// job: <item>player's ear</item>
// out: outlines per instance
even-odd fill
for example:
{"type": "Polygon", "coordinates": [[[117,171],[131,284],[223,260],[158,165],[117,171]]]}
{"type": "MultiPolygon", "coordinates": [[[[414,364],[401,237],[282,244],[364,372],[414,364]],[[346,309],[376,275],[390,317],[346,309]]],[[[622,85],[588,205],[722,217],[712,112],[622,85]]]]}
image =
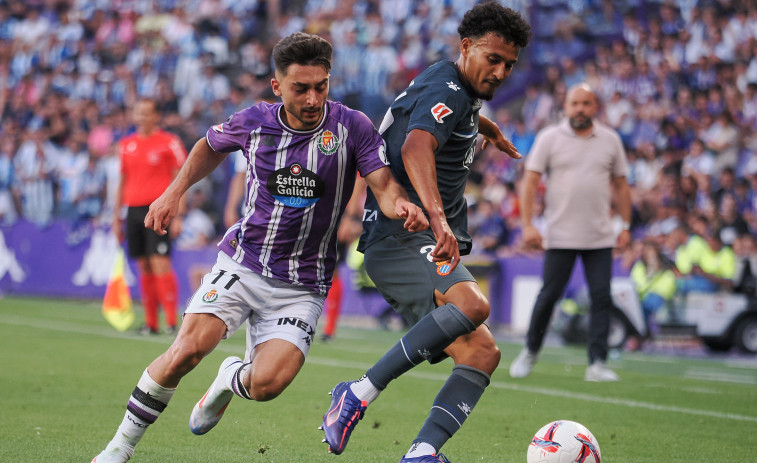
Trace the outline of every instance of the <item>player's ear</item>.
{"type": "Polygon", "coordinates": [[[274,77],[274,78],[271,79],[271,85],[273,93],[277,96],[280,97],[282,96],[280,87],[280,83],[279,80],[274,77]]]}
{"type": "Polygon", "coordinates": [[[467,37],[462,39],[460,47],[461,54],[465,57],[467,57],[470,51],[471,47],[473,43],[471,38],[467,37]]]}

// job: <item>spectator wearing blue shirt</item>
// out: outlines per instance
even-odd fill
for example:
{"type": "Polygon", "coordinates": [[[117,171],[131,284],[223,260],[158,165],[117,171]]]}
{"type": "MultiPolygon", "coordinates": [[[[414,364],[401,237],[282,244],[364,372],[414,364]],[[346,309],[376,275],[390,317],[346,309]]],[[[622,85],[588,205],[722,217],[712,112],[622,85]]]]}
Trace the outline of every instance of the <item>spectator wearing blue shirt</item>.
{"type": "Polygon", "coordinates": [[[510,140],[516,148],[518,152],[526,156],[529,152],[534,142],[536,134],[533,130],[529,130],[522,118],[517,118],[515,125],[515,129],[511,135],[510,140]]]}

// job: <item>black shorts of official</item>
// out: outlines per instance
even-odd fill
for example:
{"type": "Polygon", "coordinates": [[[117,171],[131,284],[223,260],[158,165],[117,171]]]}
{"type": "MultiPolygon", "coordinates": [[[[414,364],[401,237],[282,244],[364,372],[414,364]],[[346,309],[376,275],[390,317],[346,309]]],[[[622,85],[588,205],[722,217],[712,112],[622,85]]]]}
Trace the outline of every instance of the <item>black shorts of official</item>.
{"type": "Polygon", "coordinates": [[[433,232],[427,231],[408,235],[388,236],[370,245],[365,251],[365,266],[367,273],[387,302],[412,326],[436,307],[434,299],[435,289],[443,294],[456,283],[476,280],[464,265],[460,264],[451,272],[447,262],[433,262],[429,254],[434,249],[436,242],[433,232]]]}
{"type": "Polygon", "coordinates": [[[171,240],[168,233],[161,236],[152,230],[145,227],[144,222],[150,206],[139,206],[137,207],[128,207],[126,222],[126,237],[129,257],[133,258],[144,257],[148,257],[153,255],[170,256],[171,252],[171,240]]]}

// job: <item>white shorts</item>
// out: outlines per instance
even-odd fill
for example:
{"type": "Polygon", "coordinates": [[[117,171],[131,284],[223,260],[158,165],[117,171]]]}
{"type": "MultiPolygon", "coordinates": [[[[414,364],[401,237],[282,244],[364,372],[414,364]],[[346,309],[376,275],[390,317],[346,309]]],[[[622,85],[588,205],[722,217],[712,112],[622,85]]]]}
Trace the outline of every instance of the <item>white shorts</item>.
{"type": "Polygon", "coordinates": [[[206,313],[215,315],[226,324],[227,330],[224,339],[229,337],[247,320],[247,350],[245,362],[251,361],[253,351],[256,346],[271,339],[282,339],[294,344],[307,356],[316,331],[317,321],[322,312],[325,298],[310,289],[263,276],[241,265],[220,250],[216,263],[208,274],[203,277],[200,286],[191,299],[184,313],[206,313]]]}

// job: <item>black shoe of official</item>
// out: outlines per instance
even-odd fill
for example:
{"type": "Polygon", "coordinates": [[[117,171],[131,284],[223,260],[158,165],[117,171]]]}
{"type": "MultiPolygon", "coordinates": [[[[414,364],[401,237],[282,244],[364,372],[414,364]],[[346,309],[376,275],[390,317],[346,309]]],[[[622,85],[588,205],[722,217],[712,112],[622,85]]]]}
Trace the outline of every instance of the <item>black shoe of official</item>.
{"type": "Polygon", "coordinates": [[[138,333],[145,336],[152,335],[158,335],[159,331],[150,327],[146,325],[144,325],[139,329],[138,333]]]}

